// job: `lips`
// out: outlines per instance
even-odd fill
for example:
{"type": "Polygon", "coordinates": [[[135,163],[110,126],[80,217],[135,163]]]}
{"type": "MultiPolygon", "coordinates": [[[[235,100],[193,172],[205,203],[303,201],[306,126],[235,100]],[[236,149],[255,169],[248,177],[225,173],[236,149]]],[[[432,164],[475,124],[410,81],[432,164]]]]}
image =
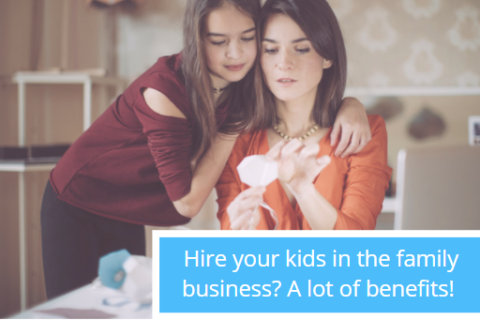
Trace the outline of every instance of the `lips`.
{"type": "Polygon", "coordinates": [[[226,68],[230,71],[238,71],[242,70],[245,65],[246,64],[241,64],[237,65],[228,65],[224,67],[226,68]]]}
{"type": "Polygon", "coordinates": [[[291,86],[298,81],[291,78],[281,78],[276,81],[280,86],[286,87],[291,86]]]}

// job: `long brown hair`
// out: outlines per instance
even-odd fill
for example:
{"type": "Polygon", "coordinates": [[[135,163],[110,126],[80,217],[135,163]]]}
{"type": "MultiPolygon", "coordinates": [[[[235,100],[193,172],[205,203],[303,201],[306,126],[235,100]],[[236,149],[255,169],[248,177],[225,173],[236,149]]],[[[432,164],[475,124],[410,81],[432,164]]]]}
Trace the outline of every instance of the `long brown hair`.
{"type": "MultiPolygon", "coordinates": [[[[324,58],[333,61],[332,67],[324,70],[322,79],[319,84],[313,110],[313,119],[320,125],[324,127],[332,126],[342,101],[346,85],[347,67],[346,51],[340,27],[333,11],[326,0],[267,0],[262,9],[259,22],[260,33],[258,37],[263,37],[266,24],[271,16],[275,14],[283,14],[288,16],[297,23],[305,34],[318,54],[324,58]]],[[[257,57],[255,84],[263,90],[258,90],[257,95],[258,115],[256,119],[255,129],[263,129],[273,126],[277,122],[275,104],[273,95],[267,86],[265,82],[259,61],[262,53],[260,46],[257,57]]]]}
{"type": "Polygon", "coordinates": [[[252,68],[242,80],[236,83],[232,83],[225,94],[232,95],[228,97],[229,104],[227,119],[221,127],[217,128],[215,113],[215,107],[211,80],[208,69],[204,43],[207,18],[212,11],[219,8],[226,2],[235,6],[238,10],[252,18],[256,25],[261,8],[260,0],[189,0],[187,6],[184,18],[184,47],[182,53],[182,72],[192,108],[195,116],[194,121],[194,137],[192,153],[192,158],[197,159],[208,149],[217,131],[225,133],[238,133],[248,128],[255,114],[255,103],[254,68],[252,68]]]}

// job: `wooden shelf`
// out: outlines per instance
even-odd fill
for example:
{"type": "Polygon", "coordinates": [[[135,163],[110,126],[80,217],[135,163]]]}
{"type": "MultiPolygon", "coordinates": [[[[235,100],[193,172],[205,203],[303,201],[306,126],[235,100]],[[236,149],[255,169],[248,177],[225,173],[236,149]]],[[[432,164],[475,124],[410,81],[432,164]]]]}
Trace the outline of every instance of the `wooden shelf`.
{"type": "MultiPolygon", "coordinates": [[[[117,95],[121,94],[125,88],[126,82],[124,79],[112,77],[104,77],[92,75],[86,72],[17,72],[13,76],[5,77],[0,77],[0,83],[9,84],[16,84],[18,87],[18,146],[25,146],[26,142],[26,106],[27,84],[73,84],[82,85],[83,89],[83,131],[87,130],[91,124],[92,106],[92,89],[94,85],[109,86],[115,88],[117,95]]],[[[20,274],[20,303],[22,311],[26,309],[27,296],[26,245],[26,218],[25,172],[47,172],[53,169],[56,165],[56,161],[48,162],[0,161],[0,172],[17,172],[19,175],[19,228],[20,274]]]]}
{"type": "Polygon", "coordinates": [[[94,76],[87,73],[77,72],[49,73],[50,72],[16,72],[12,79],[15,83],[24,82],[22,83],[39,84],[82,84],[86,82],[90,82],[93,84],[116,86],[118,85],[123,87],[125,84],[125,80],[121,78],[113,77],[106,77],[94,76]]]}
{"type": "Polygon", "coordinates": [[[18,114],[19,146],[25,146],[25,119],[26,85],[31,84],[78,84],[83,85],[83,131],[87,130],[91,123],[92,95],[92,86],[97,85],[115,87],[117,95],[122,93],[127,83],[125,79],[114,77],[105,77],[92,75],[86,72],[63,72],[59,73],[49,72],[18,72],[11,76],[4,76],[0,77],[0,83],[11,84],[18,84],[18,114]]]}
{"type": "Polygon", "coordinates": [[[55,166],[57,162],[47,163],[27,163],[18,161],[14,161],[10,162],[0,161],[0,172],[40,172],[51,171],[55,166]]]}

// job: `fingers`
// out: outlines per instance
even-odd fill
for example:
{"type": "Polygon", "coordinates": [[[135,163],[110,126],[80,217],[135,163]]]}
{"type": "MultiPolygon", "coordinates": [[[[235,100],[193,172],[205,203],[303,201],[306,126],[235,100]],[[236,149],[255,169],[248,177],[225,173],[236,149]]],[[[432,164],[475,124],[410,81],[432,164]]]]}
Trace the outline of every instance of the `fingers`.
{"type": "Polygon", "coordinates": [[[367,144],[371,141],[372,137],[371,131],[369,130],[367,130],[365,136],[366,136],[365,139],[365,143],[367,144]]]}
{"type": "Polygon", "coordinates": [[[360,143],[356,151],[352,153],[358,153],[363,150],[366,145],[370,142],[371,138],[371,133],[369,130],[362,135],[360,143]]]}
{"type": "Polygon", "coordinates": [[[253,212],[249,222],[249,230],[255,230],[257,225],[259,224],[261,215],[259,206],[257,206],[253,212]]]}
{"type": "Polygon", "coordinates": [[[317,159],[317,163],[318,163],[320,167],[319,169],[320,173],[331,161],[331,158],[329,156],[325,155],[317,159]]]}
{"type": "Polygon", "coordinates": [[[256,196],[250,197],[242,201],[239,201],[237,208],[237,215],[241,215],[244,212],[251,210],[259,205],[263,202],[263,198],[260,194],[260,196],[256,196]]]}
{"type": "Polygon", "coordinates": [[[320,150],[320,145],[310,145],[303,149],[298,158],[298,162],[297,167],[303,167],[304,171],[316,176],[330,163],[330,156],[324,156],[317,159],[318,154],[320,150]]]}
{"type": "MultiPolygon", "coordinates": [[[[251,223],[251,219],[254,213],[254,209],[260,205],[263,201],[263,194],[267,188],[264,187],[257,187],[253,188],[249,188],[238,195],[232,203],[228,206],[227,211],[230,219],[231,225],[232,230],[239,230],[248,229],[251,223]]],[[[255,226],[259,223],[257,222],[255,226]]]]}
{"type": "Polygon", "coordinates": [[[314,145],[309,145],[302,149],[299,156],[299,160],[302,161],[306,160],[309,157],[313,157],[315,160],[320,150],[320,146],[317,144],[312,144],[314,145]]]}
{"type": "Polygon", "coordinates": [[[306,146],[298,139],[293,139],[281,149],[281,158],[284,159],[285,159],[298,152],[306,146]]]}
{"type": "Polygon", "coordinates": [[[306,146],[299,140],[297,139],[293,139],[289,141],[281,141],[278,143],[267,152],[266,157],[269,160],[273,160],[277,161],[281,158],[287,158],[291,155],[299,151],[306,146]]]}
{"type": "Polygon", "coordinates": [[[345,127],[342,129],[342,133],[340,142],[337,147],[335,152],[335,156],[337,156],[337,157],[344,153],[344,152],[349,144],[353,131],[351,128],[352,127],[345,127]]]}
{"type": "Polygon", "coordinates": [[[350,145],[348,147],[341,155],[342,159],[343,158],[355,152],[359,146],[360,144],[360,138],[356,132],[354,132],[350,141],[350,145]]]}
{"type": "Polygon", "coordinates": [[[331,146],[334,146],[337,142],[338,138],[340,135],[341,128],[339,124],[336,122],[333,127],[332,131],[330,135],[331,142],[331,146]]]}
{"type": "Polygon", "coordinates": [[[252,188],[246,190],[239,195],[234,201],[234,207],[232,213],[233,218],[238,216],[247,211],[252,210],[262,202],[263,202],[263,193],[266,191],[265,187],[258,187],[252,188]]]}
{"type": "Polygon", "coordinates": [[[250,210],[243,213],[243,214],[239,216],[235,219],[231,220],[231,226],[232,230],[244,230],[245,227],[248,231],[250,224],[249,222],[252,216],[253,210],[250,210]]]}
{"type": "Polygon", "coordinates": [[[352,154],[356,154],[362,151],[367,144],[368,142],[366,141],[368,141],[366,137],[364,136],[363,135],[360,139],[360,141],[358,146],[352,153],[352,154]]]}
{"type": "Polygon", "coordinates": [[[296,139],[292,140],[282,148],[280,158],[278,161],[278,179],[283,182],[287,182],[291,180],[296,173],[295,162],[299,152],[305,147],[303,143],[296,139]]]}
{"type": "Polygon", "coordinates": [[[369,129],[361,132],[360,129],[355,129],[349,125],[342,133],[340,142],[335,152],[335,156],[339,156],[343,158],[349,155],[358,153],[363,150],[368,143],[371,139],[371,133],[369,129]]]}
{"type": "Polygon", "coordinates": [[[253,187],[245,190],[240,193],[235,200],[237,200],[237,199],[241,201],[248,198],[257,196],[261,197],[266,190],[266,187],[262,186],[257,186],[259,187],[253,187]]]}
{"type": "Polygon", "coordinates": [[[234,230],[255,230],[261,219],[261,214],[259,206],[258,206],[253,210],[249,210],[245,212],[236,219],[233,221],[231,221],[231,229],[234,230]]]}
{"type": "Polygon", "coordinates": [[[368,130],[360,134],[357,134],[358,130],[355,130],[353,134],[351,139],[350,144],[346,150],[342,153],[341,157],[343,158],[349,155],[358,153],[364,149],[364,148],[368,143],[371,139],[371,132],[368,130]]]}
{"type": "Polygon", "coordinates": [[[266,153],[266,158],[269,160],[279,160],[281,151],[284,146],[285,146],[287,142],[284,140],[283,140],[279,142],[266,153]]]}

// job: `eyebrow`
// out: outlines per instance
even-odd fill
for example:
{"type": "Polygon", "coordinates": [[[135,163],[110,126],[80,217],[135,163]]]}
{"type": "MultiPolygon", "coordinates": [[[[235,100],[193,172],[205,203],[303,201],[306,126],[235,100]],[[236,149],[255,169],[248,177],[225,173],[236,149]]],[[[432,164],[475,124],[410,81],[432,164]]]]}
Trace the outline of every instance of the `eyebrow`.
{"type": "MultiPolygon", "coordinates": [[[[213,36],[226,36],[228,35],[224,34],[209,32],[211,33],[207,33],[206,37],[213,36]]],[[[257,29],[254,27],[252,28],[251,28],[247,30],[242,32],[242,34],[248,33],[257,29]]]]}
{"type": "MultiPolygon", "coordinates": [[[[308,38],[301,38],[299,39],[294,40],[290,43],[298,43],[304,41],[309,41],[308,38]]],[[[265,39],[261,40],[263,41],[273,43],[278,43],[278,42],[272,39],[265,38],[265,39]]]]}

